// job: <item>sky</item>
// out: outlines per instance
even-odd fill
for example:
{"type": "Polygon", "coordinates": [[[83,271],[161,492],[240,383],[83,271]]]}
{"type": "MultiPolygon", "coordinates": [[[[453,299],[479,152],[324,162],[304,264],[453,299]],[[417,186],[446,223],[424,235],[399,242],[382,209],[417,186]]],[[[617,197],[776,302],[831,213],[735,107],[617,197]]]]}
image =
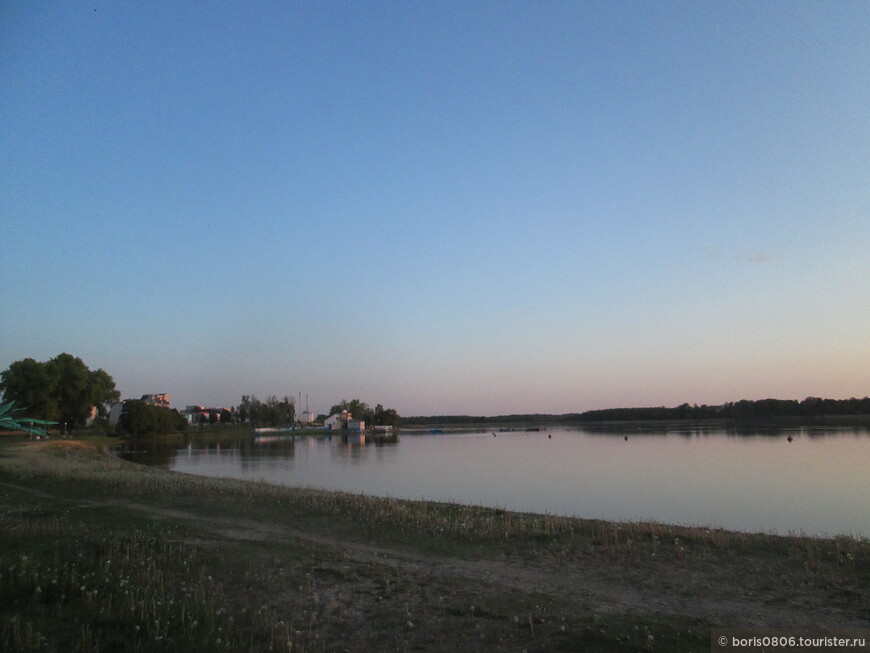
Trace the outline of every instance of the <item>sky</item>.
{"type": "Polygon", "coordinates": [[[401,415],[562,413],[609,407],[723,403],[741,399],[867,396],[870,389],[870,2],[405,1],[385,2],[45,2],[2,0],[0,21],[0,369],[25,357],[47,360],[65,351],[112,375],[123,397],[168,391],[174,404],[236,405],[243,394],[293,396],[318,414],[344,398],[395,408],[401,415]]]}

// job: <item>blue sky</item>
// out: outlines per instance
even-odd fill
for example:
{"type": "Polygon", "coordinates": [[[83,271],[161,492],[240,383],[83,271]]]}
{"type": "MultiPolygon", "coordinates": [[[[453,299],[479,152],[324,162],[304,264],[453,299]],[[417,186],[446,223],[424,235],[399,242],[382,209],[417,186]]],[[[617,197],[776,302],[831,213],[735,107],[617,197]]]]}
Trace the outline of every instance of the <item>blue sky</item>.
{"type": "Polygon", "coordinates": [[[0,264],[0,368],[27,356],[44,360],[65,351],[111,373],[124,396],[169,391],[175,404],[235,405],[242,394],[308,395],[316,413],[347,397],[394,407],[402,414],[569,412],[603,407],[718,403],[743,398],[864,397],[870,390],[870,3],[464,2],[65,3],[6,0],[0,6],[0,218],[5,248],[0,264]]]}

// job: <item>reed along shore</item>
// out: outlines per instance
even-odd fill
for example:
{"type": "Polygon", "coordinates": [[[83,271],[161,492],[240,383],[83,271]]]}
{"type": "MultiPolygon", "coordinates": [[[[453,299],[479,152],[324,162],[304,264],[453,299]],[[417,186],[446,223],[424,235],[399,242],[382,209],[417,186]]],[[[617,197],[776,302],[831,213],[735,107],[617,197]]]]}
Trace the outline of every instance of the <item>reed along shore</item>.
{"type": "Polygon", "coordinates": [[[128,463],[107,453],[114,440],[102,438],[30,442],[12,436],[0,438],[0,648],[5,651],[444,651],[709,651],[711,628],[755,627],[870,628],[870,541],[848,537],[818,538],[743,533],[649,523],[621,523],[516,513],[496,509],[384,498],[185,475],[128,463]]]}

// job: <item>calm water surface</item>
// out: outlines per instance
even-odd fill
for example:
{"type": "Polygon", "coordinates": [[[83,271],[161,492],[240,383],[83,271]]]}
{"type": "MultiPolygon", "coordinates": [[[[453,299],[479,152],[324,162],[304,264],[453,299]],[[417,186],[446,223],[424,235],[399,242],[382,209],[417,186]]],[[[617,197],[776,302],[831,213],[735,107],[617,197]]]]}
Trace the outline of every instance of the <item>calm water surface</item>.
{"type": "Polygon", "coordinates": [[[599,433],[561,428],[543,429],[539,432],[475,432],[402,435],[391,443],[362,442],[341,437],[250,437],[228,445],[191,442],[181,447],[122,452],[124,458],[187,473],[262,481],[284,485],[324,488],[403,498],[447,501],[504,508],[510,510],[626,521],[646,520],[687,525],[713,526],[745,531],[870,536],[870,435],[867,431],[799,429],[772,434],[736,435],[717,430],[679,433],[599,433]]]}

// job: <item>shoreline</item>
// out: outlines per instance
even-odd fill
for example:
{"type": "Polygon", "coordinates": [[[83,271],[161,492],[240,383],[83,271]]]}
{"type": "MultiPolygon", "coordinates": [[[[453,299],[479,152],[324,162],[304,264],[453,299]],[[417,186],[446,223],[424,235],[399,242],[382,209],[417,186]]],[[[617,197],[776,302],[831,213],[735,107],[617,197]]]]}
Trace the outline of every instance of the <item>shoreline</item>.
{"type": "Polygon", "coordinates": [[[505,427],[520,431],[527,426],[581,428],[612,430],[626,429],[631,430],[664,430],[682,428],[721,429],[725,430],[810,428],[854,428],[870,431],[870,415],[862,415],[824,416],[816,418],[798,417],[784,417],[773,419],[700,419],[592,420],[564,419],[559,416],[529,416],[528,420],[515,421],[505,420],[500,417],[491,417],[478,421],[453,422],[455,421],[411,422],[399,426],[400,430],[427,430],[433,428],[449,429],[464,428],[479,428],[483,429],[505,427]]]}
{"type": "MultiPolygon", "coordinates": [[[[762,626],[870,627],[870,542],[846,537],[820,538],[792,535],[767,535],[651,523],[607,522],[448,504],[402,500],[192,476],[135,465],[101,451],[116,440],[100,439],[0,444],[0,492],[9,541],[2,551],[2,569],[21,567],[20,551],[31,551],[27,565],[58,568],[58,560],[76,560],[81,547],[96,547],[95,565],[106,575],[122,556],[115,550],[120,542],[151,542],[160,551],[139,551],[128,572],[133,573],[141,555],[159,564],[152,572],[166,587],[170,571],[176,586],[202,590],[200,600],[172,594],[175,609],[160,608],[161,642],[197,642],[196,650],[223,650],[230,641],[240,650],[265,650],[274,643],[297,650],[401,650],[408,648],[471,650],[651,650],[697,650],[709,647],[709,630],[716,627],[762,626]],[[178,622],[180,605],[200,615],[196,627],[178,622]],[[203,649],[203,624],[224,636],[203,649]],[[167,538],[148,539],[153,528],[172,534],[167,538]],[[160,541],[172,541],[179,551],[162,551],[160,541]],[[222,604],[205,601],[206,590],[222,604]]],[[[117,590],[93,595],[70,583],[64,601],[44,600],[23,575],[16,582],[25,588],[12,600],[5,594],[0,604],[4,618],[16,618],[42,637],[82,637],[83,622],[97,642],[127,636],[136,627],[152,631],[155,614],[114,614],[120,596],[117,590]],[[123,620],[126,636],[114,632],[100,614],[123,620]]],[[[5,643],[15,642],[7,628],[5,643]]]]}

